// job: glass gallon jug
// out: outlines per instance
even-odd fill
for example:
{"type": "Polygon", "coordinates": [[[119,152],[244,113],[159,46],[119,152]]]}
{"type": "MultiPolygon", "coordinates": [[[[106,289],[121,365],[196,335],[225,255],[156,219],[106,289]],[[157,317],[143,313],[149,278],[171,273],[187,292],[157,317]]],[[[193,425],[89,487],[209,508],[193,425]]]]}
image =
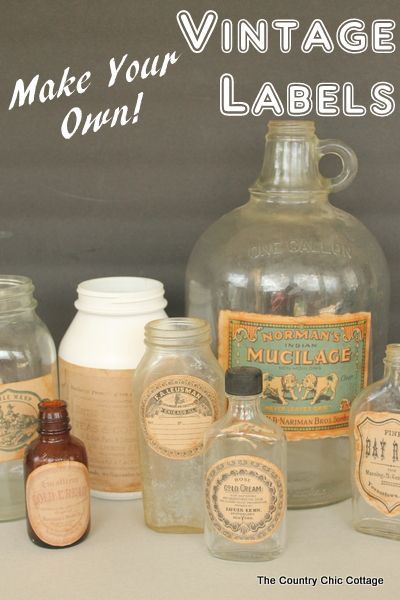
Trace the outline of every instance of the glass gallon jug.
{"type": "Polygon", "coordinates": [[[263,411],[285,429],[288,442],[288,504],[292,509],[333,503],[350,496],[348,427],[351,402],[367,383],[373,360],[378,372],[381,363],[386,339],[389,285],[387,265],[381,249],[367,229],[353,217],[329,204],[328,194],[342,189],[352,181],[357,171],[357,160],[353,150],[335,140],[318,141],[311,121],[271,121],[269,125],[264,162],[260,177],[250,189],[250,199],[246,204],[225,215],[205,232],[194,247],[187,269],[187,313],[207,319],[212,325],[215,348],[223,367],[252,366],[261,368],[264,374],[263,411]],[[324,178],[319,171],[319,161],[323,155],[333,153],[341,158],[343,171],[333,179],[324,178]]]}
{"type": "Polygon", "coordinates": [[[23,462],[25,448],[37,435],[38,406],[40,401],[54,398],[57,393],[57,381],[56,352],[53,340],[46,326],[40,319],[35,311],[37,303],[33,296],[34,286],[28,277],[9,275],[0,275],[0,521],[19,519],[25,517],[25,504],[23,462]]]}

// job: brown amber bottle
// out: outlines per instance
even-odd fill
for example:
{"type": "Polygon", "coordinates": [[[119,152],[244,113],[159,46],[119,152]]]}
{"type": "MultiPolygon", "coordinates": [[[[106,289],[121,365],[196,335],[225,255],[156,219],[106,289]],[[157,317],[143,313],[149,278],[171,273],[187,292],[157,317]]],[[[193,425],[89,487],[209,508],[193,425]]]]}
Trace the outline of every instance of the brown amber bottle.
{"type": "Polygon", "coordinates": [[[35,544],[48,548],[65,547],[78,543],[87,537],[90,526],[90,493],[86,450],[84,444],[77,438],[71,435],[66,402],[59,400],[46,400],[39,403],[39,414],[38,437],[27,447],[24,462],[26,507],[28,535],[35,544]]]}

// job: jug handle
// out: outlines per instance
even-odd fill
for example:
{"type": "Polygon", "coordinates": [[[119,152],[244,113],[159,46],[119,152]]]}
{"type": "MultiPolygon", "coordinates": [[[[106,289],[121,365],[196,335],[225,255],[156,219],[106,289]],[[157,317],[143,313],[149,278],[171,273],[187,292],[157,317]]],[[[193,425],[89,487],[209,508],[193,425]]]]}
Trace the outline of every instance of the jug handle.
{"type": "Polygon", "coordinates": [[[358,166],[357,156],[351,148],[341,141],[332,139],[328,139],[319,141],[319,149],[320,157],[324,156],[328,154],[333,154],[339,157],[342,163],[342,171],[335,177],[331,179],[327,179],[330,191],[334,193],[346,188],[353,180],[357,174],[358,166]]]}

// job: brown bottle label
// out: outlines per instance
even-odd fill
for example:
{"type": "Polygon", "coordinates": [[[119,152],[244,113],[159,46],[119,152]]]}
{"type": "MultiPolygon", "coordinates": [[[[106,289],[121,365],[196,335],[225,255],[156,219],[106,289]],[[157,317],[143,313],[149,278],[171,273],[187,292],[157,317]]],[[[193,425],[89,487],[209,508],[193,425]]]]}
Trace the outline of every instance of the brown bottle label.
{"type": "Polygon", "coordinates": [[[355,455],[355,479],[361,495],[366,501],[382,513],[388,516],[395,516],[400,514],[400,414],[385,412],[375,412],[363,411],[356,416],[354,427],[355,455]]]}
{"type": "Polygon", "coordinates": [[[263,372],[263,398],[261,404],[264,414],[279,424],[285,431],[288,440],[317,439],[349,435],[349,415],[351,403],[368,381],[368,369],[371,315],[364,312],[341,315],[327,314],[310,317],[290,317],[230,311],[221,311],[219,318],[219,359],[223,367],[248,366],[259,367],[263,372]]]}
{"type": "Polygon", "coordinates": [[[203,446],[203,436],[206,429],[219,417],[217,393],[208,383],[201,379],[187,375],[171,375],[157,380],[147,387],[143,393],[140,402],[140,419],[142,431],[147,443],[155,452],[164,457],[177,460],[185,460],[193,458],[201,454],[203,446]]]}
{"type": "Polygon", "coordinates": [[[206,507],[211,523],[218,533],[233,542],[242,544],[257,543],[271,536],[281,524],[286,508],[286,489],[284,475],[276,465],[262,458],[245,455],[238,455],[222,459],[215,463],[207,472],[205,485],[206,507]]]}
{"type": "Polygon", "coordinates": [[[52,374],[29,380],[15,382],[0,385],[0,462],[22,459],[25,447],[37,436],[38,403],[42,400],[55,398],[55,379],[52,374]]]}
{"type": "Polygon", "coordinates": [[[32,471],[27,480],[26,487],[26,493],[27,515],[33,530],[40,540],[47,544],[60,547],[72,544],[80,539],[86,531],[90,518],[90,493],[88,473],[87,468],[82,463],[75,461],[60,461],[43,465],[32,471]]]}
{"type": "Polygon", "coordinates": [[[87,450],[91,488],[99,491],[120,493],[137,491],[141,489],[132,389],[134,370],[110,370],[81,367],[59,359],[60,397],[67,402],[73,434],[83,441],[87,450]]]}

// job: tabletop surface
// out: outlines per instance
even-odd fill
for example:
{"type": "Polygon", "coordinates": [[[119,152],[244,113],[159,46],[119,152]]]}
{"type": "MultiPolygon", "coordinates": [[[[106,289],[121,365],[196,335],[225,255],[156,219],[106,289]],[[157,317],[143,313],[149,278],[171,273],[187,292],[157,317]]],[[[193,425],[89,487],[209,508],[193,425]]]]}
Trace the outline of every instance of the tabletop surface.
{"type": "Polygon", "coordinates": [[[25,520],[0,524],[0,597],[9,600],[21,600],[26,597],[30,600],[200,600],[214,598],[237,600],[264,598],[273,599],[333,598],[362,600],[377,597],[390,600],[398,597],[400,542],[356,533],[351,526],[351,506],[349,501],[323,508],[299,511],[289,511],[287,547],[283,555],[271,562],[247,563],[223,561],[209,555],[201,534],[162,534],[151,531],[143,524],[142,501],[109,501],[92,499],[92,529],[88,538],[78,546],[57,550],[43,549],[32,544],[26,535],[25,520]],[[384,578],[383,585],[345,583],[346,577],[384,578]],[[344,579],[343,584],[325,585],[319,580],[323,576],[344,579]],[[304,578],[302,583],[285,583],[285,578],[304,578]],[[275,582],[259,583],[259,577],[275,578],[275,582]],[[318,578],[317,584],[313,585],[311,578],[318,578]]]}

